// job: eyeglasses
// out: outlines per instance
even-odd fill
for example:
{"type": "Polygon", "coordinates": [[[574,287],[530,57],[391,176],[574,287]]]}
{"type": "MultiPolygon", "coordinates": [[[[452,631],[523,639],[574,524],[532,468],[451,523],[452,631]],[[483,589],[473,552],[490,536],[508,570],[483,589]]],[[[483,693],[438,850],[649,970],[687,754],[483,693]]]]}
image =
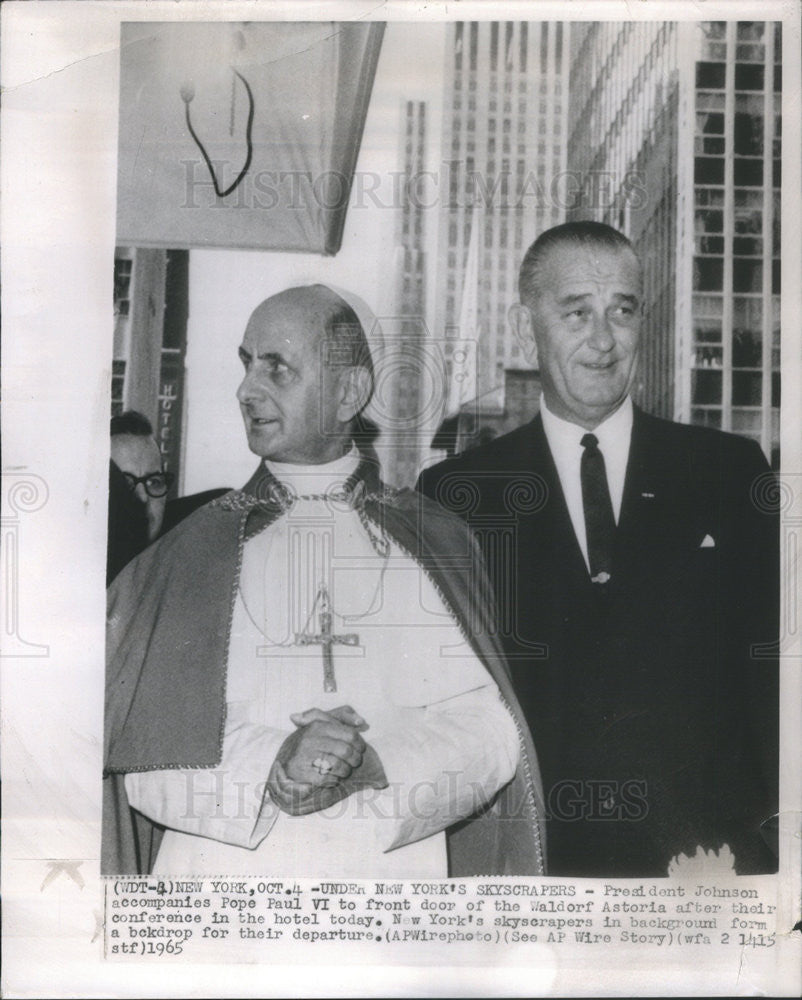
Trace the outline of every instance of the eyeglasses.
{"type": "Polygon", "coordinates": [[[160,498],[165,496],[174,481],[174,475],[170,472],[153,472],[140,477],[136,477],[128,472],[123,472],[124,477],[128,485],[132,492],[136,490],[137,485],[141,483],[144,487],[147,494],[153,498],[160,498]]]}

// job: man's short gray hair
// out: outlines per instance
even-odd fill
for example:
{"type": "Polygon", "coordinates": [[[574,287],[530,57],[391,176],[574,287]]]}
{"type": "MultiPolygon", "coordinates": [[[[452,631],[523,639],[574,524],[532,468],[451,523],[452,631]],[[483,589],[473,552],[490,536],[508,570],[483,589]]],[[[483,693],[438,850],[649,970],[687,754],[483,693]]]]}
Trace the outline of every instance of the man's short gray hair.
{"type": "Polygon", "coordinates": [[[524,257],[519,270],[519,298],[522,303],[532,302],[537,298],[540,275],[545,258],[554,247],[561,245],[573,245],[579,247],[629,251],[637,258],[631,241],[619,231],[603,223],[587,220],[561,224],[545,231],[531,244],[524,257]]]}

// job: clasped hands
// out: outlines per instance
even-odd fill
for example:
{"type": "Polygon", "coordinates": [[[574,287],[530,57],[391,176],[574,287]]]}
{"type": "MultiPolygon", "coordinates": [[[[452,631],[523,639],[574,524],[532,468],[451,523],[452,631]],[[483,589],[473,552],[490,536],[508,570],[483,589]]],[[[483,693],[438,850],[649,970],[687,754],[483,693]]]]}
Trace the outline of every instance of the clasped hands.
{"type": "Polygon", "coordinates": [[[376,752],[360,734],[368,729],[368,724],[351,706],[345,705],[328,711],[315,708],[289,716],[296,728],[281,745],[268,775],[267,788],[272,799],[284,812],[296,816],[305,815],[324,809],[359,790],[369,787],[380,789],[387,786],[386,774],[376,752]]]}

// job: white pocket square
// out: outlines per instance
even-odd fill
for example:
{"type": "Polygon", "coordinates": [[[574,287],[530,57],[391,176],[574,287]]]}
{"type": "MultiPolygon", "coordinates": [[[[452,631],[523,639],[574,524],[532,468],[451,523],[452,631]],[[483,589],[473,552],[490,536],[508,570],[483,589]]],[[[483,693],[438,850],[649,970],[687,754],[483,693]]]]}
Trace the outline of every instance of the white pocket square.
{"type": "Polygon", "coordinates": [[[716,545],[715,541],[710,534],[706,534],[699,546],[701,548],[714,548],[716,545]]]}

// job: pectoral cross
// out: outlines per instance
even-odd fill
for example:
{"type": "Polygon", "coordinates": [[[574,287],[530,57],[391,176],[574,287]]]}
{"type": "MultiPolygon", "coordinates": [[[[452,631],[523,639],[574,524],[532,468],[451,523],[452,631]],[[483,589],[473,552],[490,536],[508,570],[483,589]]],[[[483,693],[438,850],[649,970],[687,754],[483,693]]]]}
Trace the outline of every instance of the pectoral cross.
{"type": "Polygon", "coordinates": [[[325,585],[321,584],[315,601],[315,607],[319,606],[319,632],[314,634],[302,633],[295,633],[295,643],[299,645],[309,645],[318,644],[322,646],[324,673],[324,692],[333,692],[337,691],[333,660],[332,645],[337,644],[355,646],[359,644],[359,636],[354,633],[339,635],[334,634],[332,630],[332,615],[328,591],[325,585]]]}

